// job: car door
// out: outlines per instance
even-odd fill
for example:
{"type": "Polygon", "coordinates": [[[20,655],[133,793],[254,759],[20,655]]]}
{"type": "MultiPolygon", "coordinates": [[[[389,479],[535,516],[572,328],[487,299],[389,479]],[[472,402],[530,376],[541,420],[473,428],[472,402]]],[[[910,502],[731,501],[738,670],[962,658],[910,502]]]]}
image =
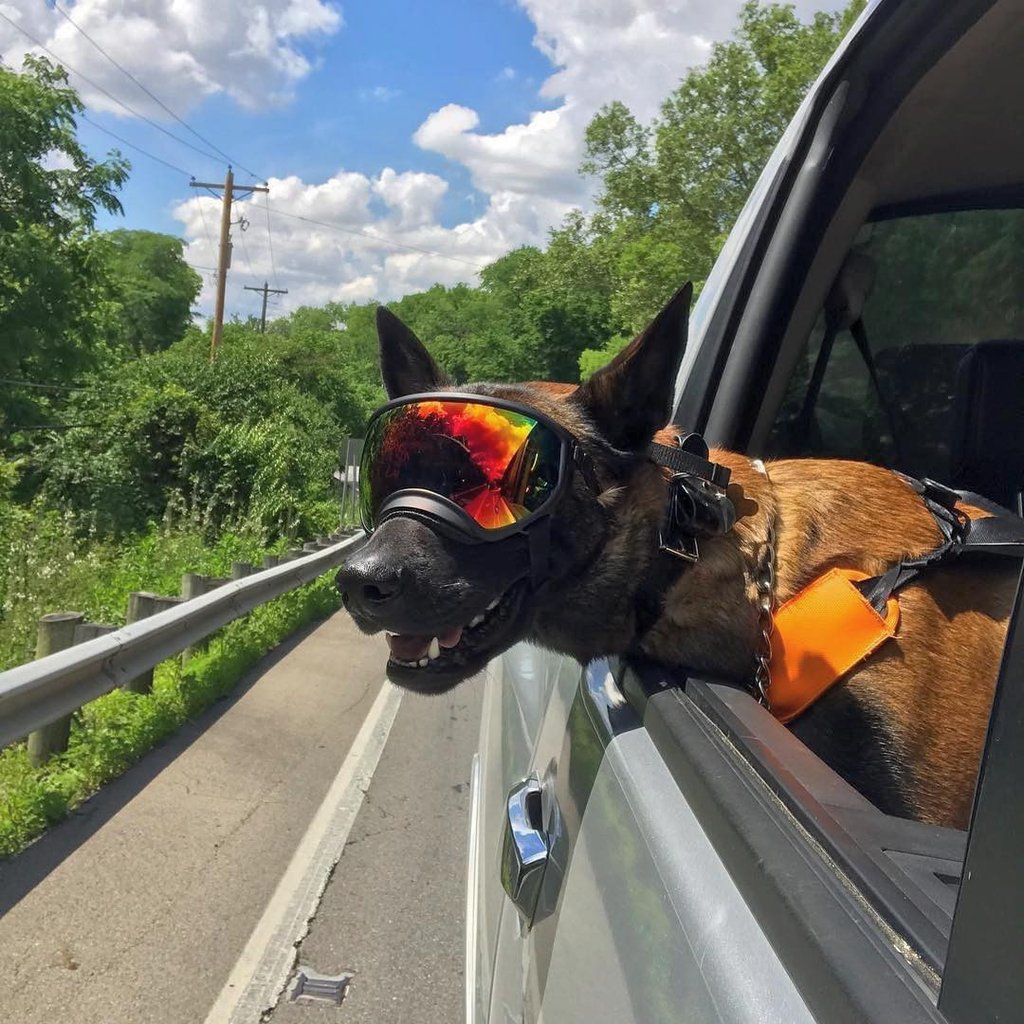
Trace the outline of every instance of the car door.
{"type": "MultiPolygon", "coordinates": [[[[470,923],[469,943],[475,965],[472,1021],[749,1021],[875,1018],[935,1020],[931,998],[901,974],[890,950],[861,942],[870,928],[846,902],[850,891],[803,857],[801,826],[772,802],[693,702],[654,675],[646,680],[612,660],[596,662],[582,670],[562,658],[517,649],[505,659],[502,680],[491,678],[478,767],[481,814],[472,885],[480,903],[470,923]],[[520,906],[496,893],[509,833],[510,790],[532,785],[533,802],[519,805],[525,833],[547,848],[540,886],[520,888],[520,906]],[[885,984],[850,983],[862,966],[860,955],[886,967],[885,984]],[[780,875],[765,881],[744,874],[777,860],[780,875]],[[794,971],[792,957],[815,966],[818,980],[794,971]],[[744,812],[724,811],[727,790],[744,812]],[[841,1006],[835,1018],[821,1016],[821,1006],[841,1006]],[[806,932],[806,956],[792,929],[806,932]],[[719,775],[705,778],[706,765],[718,766],[719,775]],[[771,856],[762,844],[779,841],[771,856]]],[[[691,318],[691,339],[678,383],[679,421],[710,432],[714,440],[745,446],[762,398],[765,362],[773,351],[772,317],[795,285],[799,241],[818,185],[836,150],[836,134],[854,110],[864,121],[864,90],[848,66],[858,60],[893,105],[935,57],[991,5],[900,5],[882,0],[855,28],[802,106],[769,163],[718,260],[691,318]],[[915,60],[898,60],[916,37],[915,60]]],[[[860,814],[853,794],[841,795],[860,814]]]]}

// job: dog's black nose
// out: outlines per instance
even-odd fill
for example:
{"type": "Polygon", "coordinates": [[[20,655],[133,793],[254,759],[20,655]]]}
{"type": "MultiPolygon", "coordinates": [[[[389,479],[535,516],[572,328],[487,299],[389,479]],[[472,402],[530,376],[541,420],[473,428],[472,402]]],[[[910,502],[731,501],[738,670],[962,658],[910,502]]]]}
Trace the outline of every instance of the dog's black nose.
{"type": "Polygon", "coordinates": [[[371,616],[390,610],[402,597],[404,577],[401,567],[373,552],[363,549],[341,566],[335,578],[335,583],[342,595],[343,603],[351,611],[371,616]]]}

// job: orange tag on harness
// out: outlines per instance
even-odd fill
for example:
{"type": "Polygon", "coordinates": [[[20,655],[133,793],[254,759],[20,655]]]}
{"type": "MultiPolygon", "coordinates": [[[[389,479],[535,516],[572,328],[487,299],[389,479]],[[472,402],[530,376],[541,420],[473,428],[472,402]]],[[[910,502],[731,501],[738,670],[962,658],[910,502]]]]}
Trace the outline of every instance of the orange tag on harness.
{"type": "Polygon", "coordinates": [[[867,579],[869,575],[854,570],[833,569],[817,579],[782,605],[775,614],[768,696],[773,715],[785,724],[791,721],[885,641],[894,636],[899,620],[899,606],[895,597],[889,598],[884,619],[854,586],[852,582],[867,579]]]}

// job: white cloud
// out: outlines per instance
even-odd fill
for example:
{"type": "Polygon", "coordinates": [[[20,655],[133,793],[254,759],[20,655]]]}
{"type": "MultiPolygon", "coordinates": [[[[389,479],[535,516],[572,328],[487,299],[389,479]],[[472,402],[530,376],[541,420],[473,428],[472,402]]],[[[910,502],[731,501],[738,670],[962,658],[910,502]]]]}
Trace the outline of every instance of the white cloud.
{"type": "MultiPolygon", "coordinates": [[[[618,98],[642,121],[648,121],[690,68],[706,60],[712,40],[727,38],[735,27],[741,0],[549,0],[517,0],[536,26],[534,44],[557,69],[541,86],[540,96],[559,103],[554,109],[533,112],[526,123],[513,124],[496,133],[480,133],[475,110],[451,103],[429,114],[415,134],[416,144],[468,167],[475,186],[488,194],[499,187],[585,205],[592,184],[576,174],[583,155],[583,135],[586,125],[601,106],[618,98]]],[[[842,0],[798,0],[795,6],[803,17],[823,7],[839,8],[842,0]]]]}
{"type": "MultiPolygon", "coordinates": [[[[79,0],[62,5],[76,24],[119,63],[146,84],[181,116],[214,94],[225,94],[247,108],[257,109],[289,100],[296,82],[307,75],[315,64],[309,49],[343,26],[341,11],[326,0],[263,0],[258,6],[235,0],[221,0],[214,7],[204,0],[79,0]]],[[[146,115],[166,120],[166,115],[146,94],[132,85],[80,31],[51,6],[38,0],[0,0],[0,10],[75,70],[146,115]]],[[[8,22],[0,20],[0,52],[7,63],[17,66],[26,51],[42,52],[8,22]]],[[[72,82],[91,107],[124,115],[125,111],[100,90],[72,74],[72,82]]]]}
{"type": "Polygon", "coordinates": [[[398,97],[402,94],[401,90],[392,88],[382,85],[378,85],[372,88],[364,89],[359,90],[359,97],[364,100],[372,100],[380,102],[387,102],[398,97]]]}
{"type": "MultiPolygon", "coordinates": [[[[552,72],[539,88],[537,108],[521,121],[492,131],[481,130],[479,114],[469,106],[451,102],[425,114],[413,137],[416,145],[464,167],[481,196],[461,208],[474,210],[465,221],[446,227],[438,221],[449,184],[441,177],[412,168],[365,174],[340,169],[325,180],[312,182],[288,175],[270,179],[275,249],[271,260],[262,197],[238,206],[251,225],[244,234],[236,227],[231,292],[256,304],[258,297],[241,291],[241,285],[270,279],[289,289],[281,308],[333,300],[387,299],[440,282],[473,281],[480,267],[520,244],[540,244],[573,205],[588,204],[593,184],[577,175],[585,125],[604,103],[620,99],[645,121],[690,67],[705,59],[712,41],[728,37],[735,26],[740,0],[517,0],[535,27],[534,45],[551,62],[552,72]],[[284,212],[337,226],[333,228],[283,216],[284,212]]],[[[295,84],[315,68],[317,46],[343,26],[340,8],[331,0],[261,0],[257,6],[233,0],[105,0],[67,0],[71,17],[118,61],[148,84],[180,115],[218,93],[252,109],[289,99],[295,84]]],[[[85,74],[154,118],[165,116],[52,7],[39,0],[0,0],[0,10],[85,74]]],[[[174,210],[189,244],[189,261],[214,266],[220,203],[210,196],[192,195],[174,210]]],[[[16,65],[28,44],[16,30],[0,19],[0,56],[16,65]]],[[[359,91],[364,101],[388,102],[400,91],[380,83],[359,91]]],[[[103,94],[73,78],[90,105],[122,114],[103,94]]],[[[820,5],[818,0],[797,0],[798,11],[805,16],[820,5]]],[[[500,69],[498,81],[519,79],[515,67],[500,69]]],[[[211,284],[207,281],[201,307],[211,307],[211,284]]],[[[825,6],[838,8],[842,0],[824,0],[825,6]]]]}

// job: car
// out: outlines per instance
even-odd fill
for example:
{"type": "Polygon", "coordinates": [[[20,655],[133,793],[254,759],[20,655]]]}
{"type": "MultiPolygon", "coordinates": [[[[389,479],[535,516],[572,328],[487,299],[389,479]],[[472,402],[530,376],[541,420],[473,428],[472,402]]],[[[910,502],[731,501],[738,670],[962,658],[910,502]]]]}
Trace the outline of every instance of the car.
{"type": "MultiPolygon", "coordinates": [[[[586,665],[521,643],[487,670],[478,750],[473,762],[466,926],[466,1013],[469,1024],[644,1022],[944,1022],[948,1024],[1024,1021],[1024,884],[1024,798],[1018,784],[1024,764],[1024,622],[1017,594],[969,831],[960,831],[885,815],[828,768],[748,694],[706,679],[612,658],[586,665]]],[[[860,459],[980,492],[1021,513],[1024,465],[1024,8],[1020,0],[878,0],[866,9],[804,100],[748,199],[698,300],[677,385],[676,420],[718,445],[762,457],[823,456],[860,459]]]]}

